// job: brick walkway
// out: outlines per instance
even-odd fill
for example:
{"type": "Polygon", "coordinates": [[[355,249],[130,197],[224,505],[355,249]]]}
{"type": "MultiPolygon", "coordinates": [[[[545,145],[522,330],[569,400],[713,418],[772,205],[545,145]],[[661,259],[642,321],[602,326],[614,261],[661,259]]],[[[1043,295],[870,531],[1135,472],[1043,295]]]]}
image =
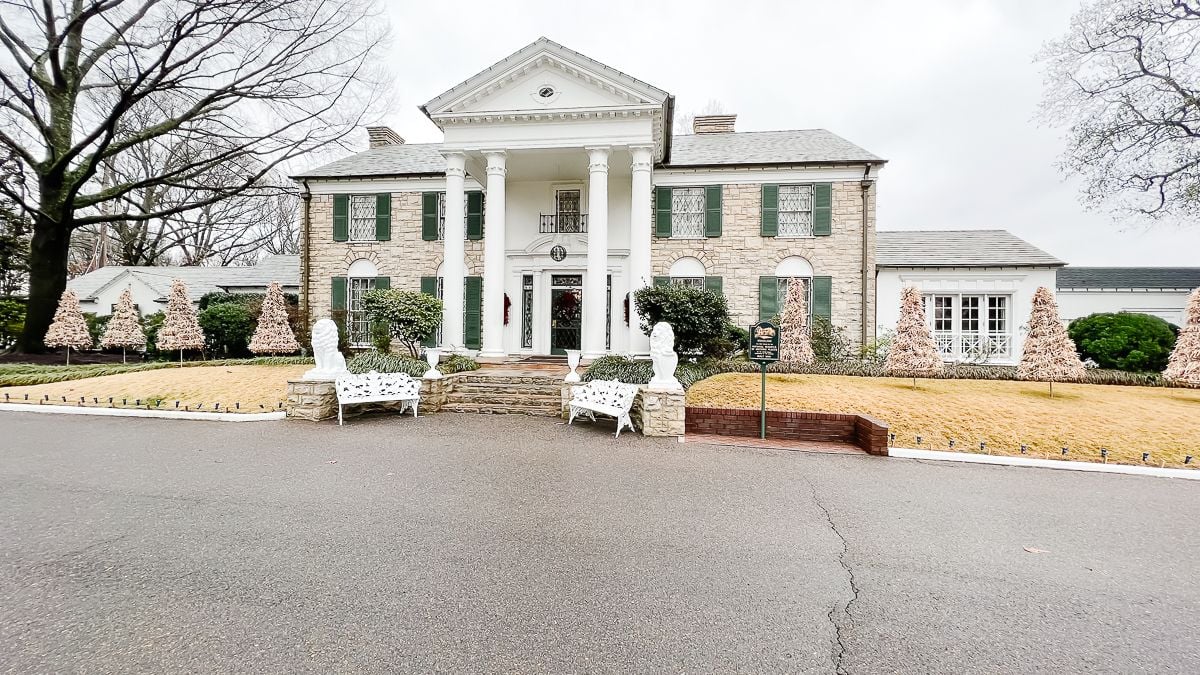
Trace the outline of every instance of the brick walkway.
{"type": "Polygon", "coordinates": [[[749,437],[688,433],[683,438],[683,442],[771,449],[777,449],[834,454],[851,454],[864,455],[868,453],[853,444],[830,442],[819,442],[770,438],[764,439],[749,437]]]}

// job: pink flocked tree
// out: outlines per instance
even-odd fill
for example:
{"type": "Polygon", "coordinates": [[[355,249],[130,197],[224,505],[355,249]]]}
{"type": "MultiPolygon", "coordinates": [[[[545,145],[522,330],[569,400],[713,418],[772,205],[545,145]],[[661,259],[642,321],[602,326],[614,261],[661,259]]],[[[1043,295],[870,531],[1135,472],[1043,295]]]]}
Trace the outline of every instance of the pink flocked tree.
{"type": "Polygon", "coordinates": [[[1164,374],[1165,379],[1175,384],[1194,386],[1200,386],[1200,288],[1196,288],[1190,295],[1187,307],[1184,326],[1181,328],[1164,374]]]}
{"type": "Polygon", "coordinates": [[[813,362],[814,358],[808,324],[807,291],[806,285],[800,279],[792,279],[787,286],[787,293],[780,324],[781,333],[780,358],[783,361],[809,364],[813,362]]]}
{"type": "Polygon", "coordinates": [[[139,313],[133,302],[130,289],[126,288],[120,296],[100,343],[102,348],[113,348],[118,347],[122,348],[123,363],[126,362],[126,350],[130,348],[140,348],[145,346],[147,342],[139,313]]]}
{"type": "Polygon", "coordinates": [[[44,344],[51,347],[66,347],[66,363],[69,364],[70,351],[73,346],[77,350],[90,348],[92,344],[92,338],[75,292],[67,288],[62,295],[52,322],[44,338],[44,344]]]}
{"type": "Polygon", "coordinates": [[[1084,377],[1086,369],[1079,357],[1076,347],[1059,318],[1058,308],[1054,296],[1048,288],[1040,286],[1034,294],[1028,327],[1028,332],[1018,366],[1018,376],[1025,380],[1050,382],[1050,396],[1053,397],[1053,382],[1058,381],[1077,381],[1084,377]]]}
{"type": "Polygon", "coordinates": [[[249,349],[256,354],[289,354],[299,351],[300,347],[289,324],[284,295],[279,284],[273,281],[268,287],[262,306],[256,329],[249,344],[249,349]]]}
{"type": "Polygon", "coordinates": [[[158,333],[156,343],[160,351],[179,350],[181,367],[183,360],[183,351],[203,349],[205,344],[203,331],[198,322],[195,309],[188,295],[185,283],[179,279],[173,279],[163,323],[158,333]]]}
{"type": "Polygon", "coordinates": [[[888,352],[885,363],[886,371],[893,376],[913,377],[913,386],[916,387],[916,378],[920,376],[935,376],[943,371],[944,365],[926,321],[923,303],[920,292],[915,288],[907,286],[902,293],[900,313],[896,328],[896,333],[888,352]]]}

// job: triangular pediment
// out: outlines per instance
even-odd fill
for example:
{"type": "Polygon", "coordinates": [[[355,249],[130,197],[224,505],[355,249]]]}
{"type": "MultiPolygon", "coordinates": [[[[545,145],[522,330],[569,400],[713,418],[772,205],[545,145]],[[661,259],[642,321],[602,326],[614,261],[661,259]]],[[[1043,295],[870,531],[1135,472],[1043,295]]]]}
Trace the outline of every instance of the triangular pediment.
{"type": "Polygon", "coordinates": [[[540,39],[431,100],[421,108],[432,117],[445,114],[470,114],[523,111],[598,109],[620,107],[634,107],[661,106],[669,95],[664,91],[544,38],[540,39]]]}

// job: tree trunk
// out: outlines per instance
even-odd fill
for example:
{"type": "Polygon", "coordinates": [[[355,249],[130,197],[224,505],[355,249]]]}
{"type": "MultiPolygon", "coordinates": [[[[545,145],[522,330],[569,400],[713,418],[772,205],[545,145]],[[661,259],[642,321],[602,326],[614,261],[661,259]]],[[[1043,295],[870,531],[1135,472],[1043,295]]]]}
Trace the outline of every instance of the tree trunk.
{"type": "MultiPolygon", "coordinates": [[[[66,287],[68,256],[70,240],[70,216],[63,216],[55,220],[39,213],[35,220],[29,256],[29,294],[24,329],[18,345],[19,351],[27,353],[40,353],[45,351],[44,337],[52,321],[59,300],[66,287]]],[[[52,206],[47,210],[47,197],[43,195],[42,206],[44,211],[53,212],[58,210],[52,206]]]]}

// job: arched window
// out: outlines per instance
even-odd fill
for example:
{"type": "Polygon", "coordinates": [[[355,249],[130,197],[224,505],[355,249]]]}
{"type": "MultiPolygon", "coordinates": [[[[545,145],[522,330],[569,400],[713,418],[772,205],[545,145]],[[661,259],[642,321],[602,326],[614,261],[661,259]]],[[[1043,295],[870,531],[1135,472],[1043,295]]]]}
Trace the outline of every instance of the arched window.
{"type": "Polygon", "coordinates": [[[347,318],[346,323],[348,340],[352,346],[368,346],[370,342],[370,324],[362,305],[362,296],[377,286],[378,271],[375,265],[368,259],[357,259],[347,269],[347,318]]]}
{"type": "MultiPolygon", "coordinates": [[[[790,284],[794,282],[803,284],[806,292],[806,302],[810,320],[813,312],[812,278],[813,274],[813,267],[805,258],[798,256],[789,256],[778,263],[775,274],[778,285],[778,300],[777,311],[782,313],[790,284]]],[[[809,325],[811,329],[811,319],[809,325]]]]}
{"type": "Polygon", "coordinates": [[[705,284],[706,270],[703,262],[694,257],[682,257],[673,263],[669,272],[672,284],[695,286],[699,288],[704,288],[705,284]]]}

